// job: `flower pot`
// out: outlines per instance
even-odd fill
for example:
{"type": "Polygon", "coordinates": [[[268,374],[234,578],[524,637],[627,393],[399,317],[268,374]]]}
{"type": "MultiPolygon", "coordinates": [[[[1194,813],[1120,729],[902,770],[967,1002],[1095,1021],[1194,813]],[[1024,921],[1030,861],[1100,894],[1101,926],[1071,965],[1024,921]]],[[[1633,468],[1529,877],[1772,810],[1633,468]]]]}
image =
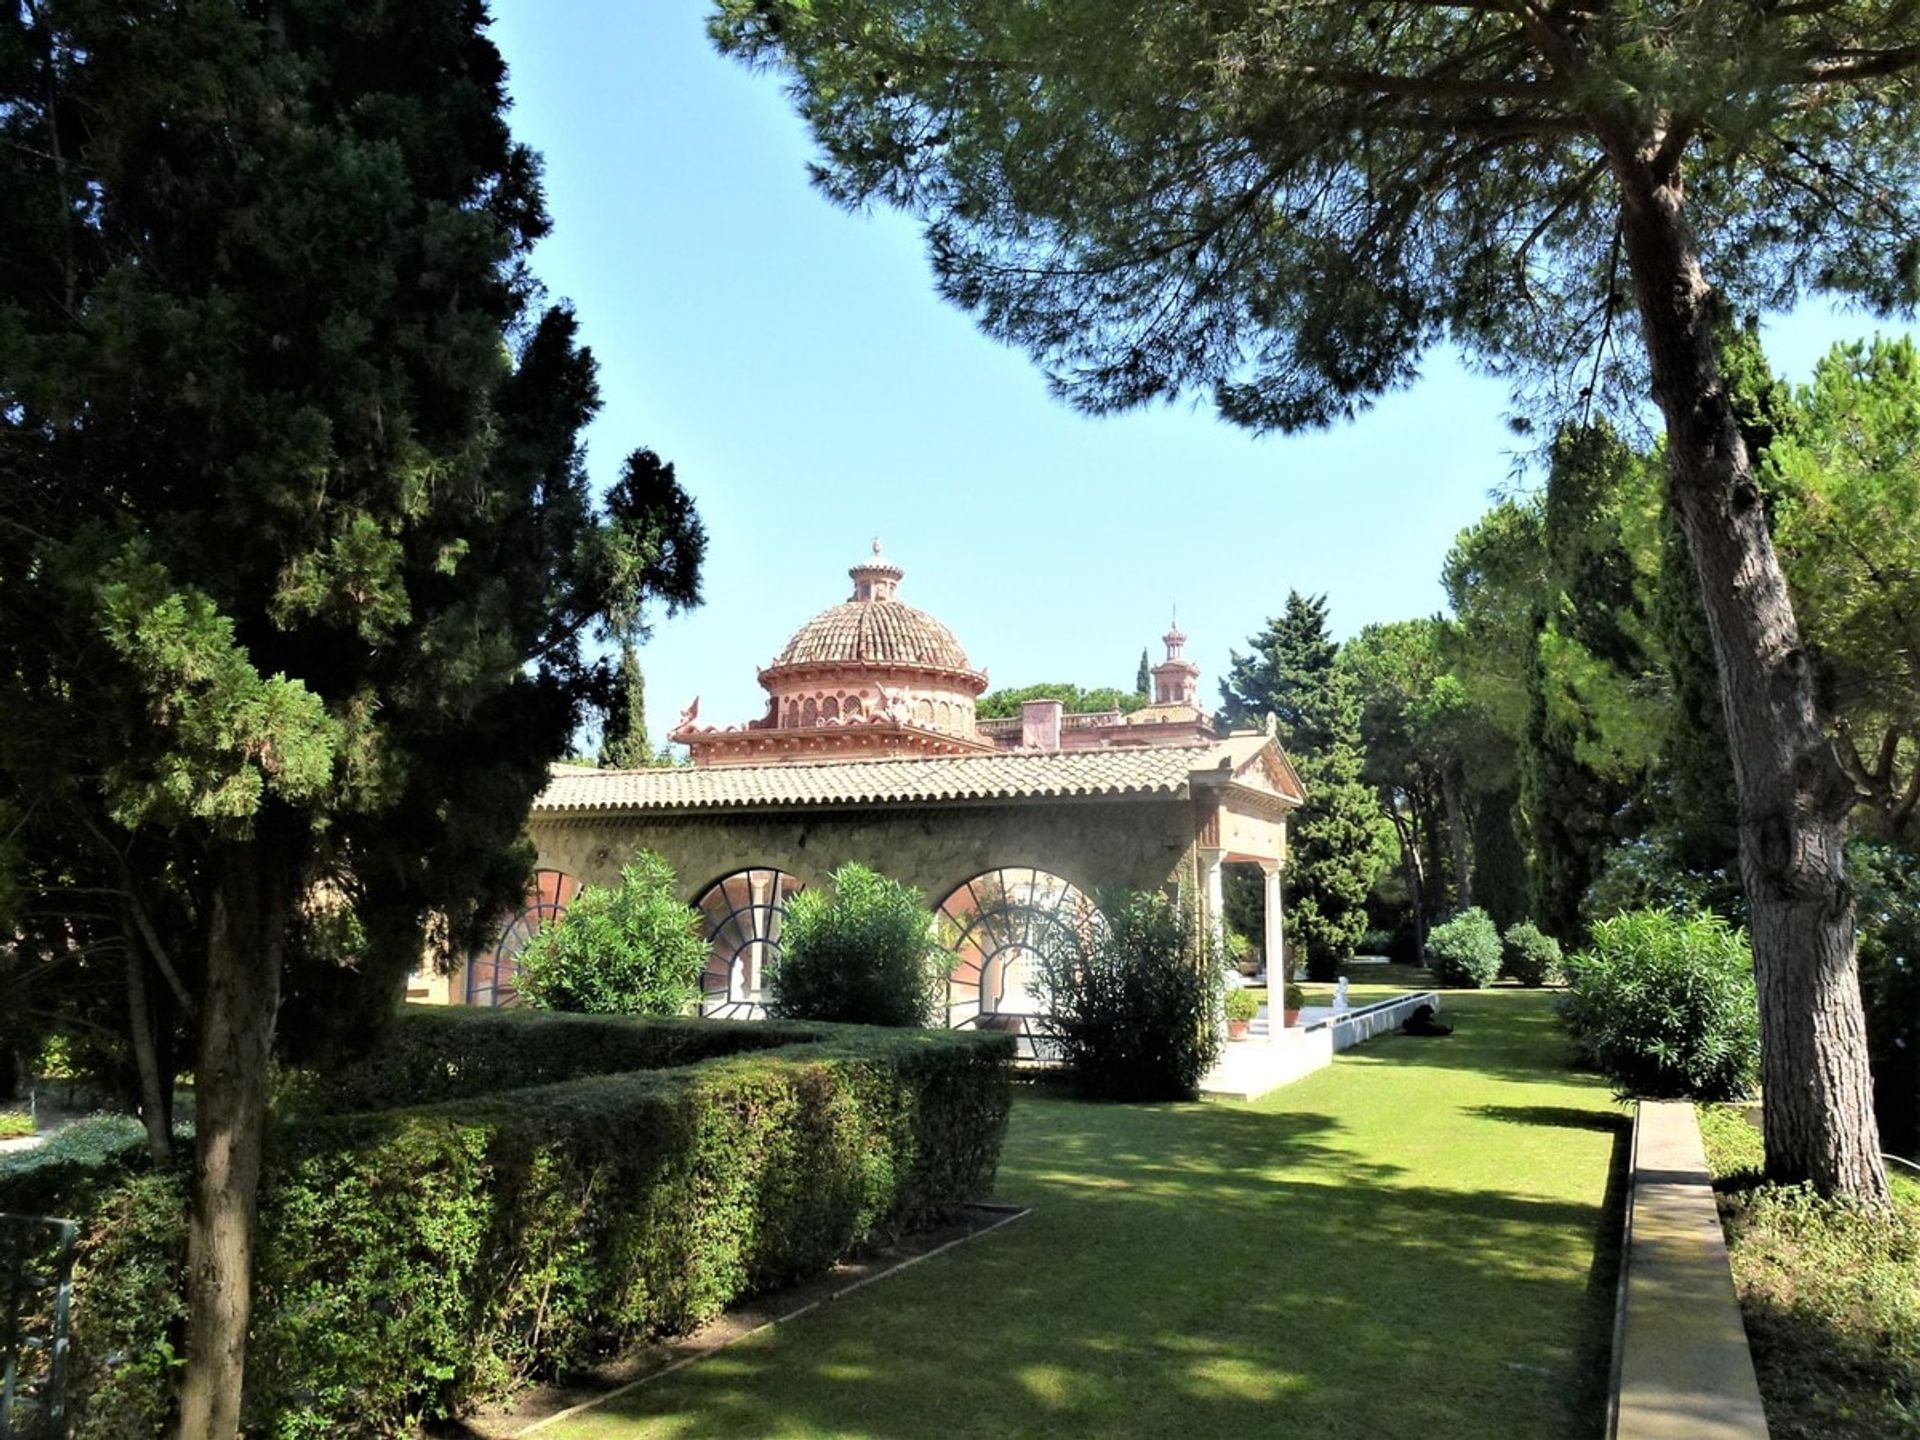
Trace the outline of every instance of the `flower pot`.
{"type": "Polygon", "coordinates": [[[1300,1012],[1299,1008],[1283,1009],[1283,1026],[1288,1027],[1293,1027],[1297,1025],[1300,1012]]]}
{"type": "Polygon", "coordinates": [[[1227,1024],[1228,1038],[1233,1041],[1244,1039],[1248,1031],[1250,1022],[1246,1021],[1229,1020],[1227,1024]]]}

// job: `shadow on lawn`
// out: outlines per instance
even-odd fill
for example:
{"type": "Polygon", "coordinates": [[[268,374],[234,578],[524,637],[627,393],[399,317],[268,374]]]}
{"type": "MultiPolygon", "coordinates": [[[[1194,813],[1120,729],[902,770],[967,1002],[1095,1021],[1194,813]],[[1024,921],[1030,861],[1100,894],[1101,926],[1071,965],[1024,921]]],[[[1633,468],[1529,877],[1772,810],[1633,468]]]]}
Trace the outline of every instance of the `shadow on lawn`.
{"type": "Polygon", "coordinates": [[[1591,1438],[1601,1434],[1628,1138],[1624,1116],[1549,1100],[1587,1087],[1554,1067],[1562,1050],[1543,1005],[1468,997],[1456,1041],[1384,1041],[1331,1093],[1354,1110],[1084,1104],[1035,1096],[1022,1099],[999,1190],[1035,1210],[1016,1226],[619,1399],[561,1432],[564,1436],[723,1436],[1310,1435],[1460,1440],[1492,1434],[1591,1438]],[[1410,1075],[1372,1080],[1374,1067],[1478,1070],[1482,1081],[1410,1075]],[[1519,1080],[1542,1104],[1460,1104],[1502,1090],[1519,1080]],[[1506,1134],[1531,1173],[1499,1174],[1506,1134]]]}

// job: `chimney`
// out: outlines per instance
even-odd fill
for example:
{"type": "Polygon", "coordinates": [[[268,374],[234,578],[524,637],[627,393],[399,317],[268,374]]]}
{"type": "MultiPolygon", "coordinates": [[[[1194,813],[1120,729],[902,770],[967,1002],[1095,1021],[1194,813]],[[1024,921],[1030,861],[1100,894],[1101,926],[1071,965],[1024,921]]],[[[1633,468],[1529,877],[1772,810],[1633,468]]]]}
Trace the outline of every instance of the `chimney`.
{"type": "Polygon", "coordinates": [[[1063,703],[1057,700],[1040,699],[1023,702],[1021,709],[1022,733],[1021,742],[1022,748],[1058,751],[1061,747],[1063,703]]]}

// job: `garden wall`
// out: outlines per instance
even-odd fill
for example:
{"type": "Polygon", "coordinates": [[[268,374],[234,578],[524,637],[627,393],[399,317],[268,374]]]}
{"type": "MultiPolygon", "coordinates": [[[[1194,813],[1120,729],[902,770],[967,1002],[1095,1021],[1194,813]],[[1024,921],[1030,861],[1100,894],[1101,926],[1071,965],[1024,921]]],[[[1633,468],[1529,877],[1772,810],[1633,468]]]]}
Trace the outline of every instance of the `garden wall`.
{"type": "MultiPolygon", "coordinates": [[[[990,1191],[1009,1110],[1010,1036],[832,1026],[578,1020],[497,1013],[402,1023],[397,1046],[329,1096],[334,1101],[412,1086],[431,1099],[454,1087],[491,1092],[374,1112],[319,1115],[309,1090],[305,1117],[275,1130],[263,1186],[246,1412],[250,1431],[288,1437],[397,1434],[649,1337],[697,1326],[740,1296],[822,1270],[855,1247],[937,1221],[990,1191]],[[527,1088],[504,1088],[520,1063],[546,1079],[565,1051],[631,1067],[527,1088]],[[638,1066],[714,1048],[736,1050],[669,1069],[638,1066]],[[436,1069],[436,1037],[448,1047],[436,1069]]],[[[80,1212],[85,1232],[76,1273],[74,1355],[78,1437],[152,1433],[164,1423],[183,1320],[184,1174],[72,1172],[36,1178],[34,1202],[80,1212]]]]}

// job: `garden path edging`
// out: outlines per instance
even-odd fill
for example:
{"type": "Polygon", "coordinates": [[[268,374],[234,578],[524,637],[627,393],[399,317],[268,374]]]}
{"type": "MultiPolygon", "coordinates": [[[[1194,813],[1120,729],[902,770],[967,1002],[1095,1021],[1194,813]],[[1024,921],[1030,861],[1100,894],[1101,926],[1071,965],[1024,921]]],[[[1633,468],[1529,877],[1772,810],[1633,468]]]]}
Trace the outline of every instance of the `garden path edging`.
{"type": "Polygon", "coordinates": [[[1608,1434],[1614,1440],[1766,1440],[1768,1432],[1694,1107],[1687,1101],[1642,1101],[1636,1107],[1615,1341],[1608,1434]]]}

